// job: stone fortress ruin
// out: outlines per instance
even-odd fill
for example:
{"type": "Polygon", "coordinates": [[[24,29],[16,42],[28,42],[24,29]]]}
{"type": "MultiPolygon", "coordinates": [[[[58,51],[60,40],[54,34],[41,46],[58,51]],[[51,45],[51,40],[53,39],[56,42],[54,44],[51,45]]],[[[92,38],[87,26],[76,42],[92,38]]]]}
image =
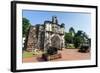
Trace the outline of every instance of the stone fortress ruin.
{"type": "Polygon", "coordinates": [[[37,49],[44,50],[48,50],[46,49],[50,47],[48,46],[52,46],[58,49],[63,49],[65,47],[64,36],[64,26],[65,24],[64,23],[60,24],[59,25],[58,20],[56,16],[52,16],[52,20],[50,21],[44,21],[44,23],[42,24],[37,24],[33,26],[33,25],[30,26],[26,40],[24,48],[25,46],[26,50],[31,51],[37,49]]]}

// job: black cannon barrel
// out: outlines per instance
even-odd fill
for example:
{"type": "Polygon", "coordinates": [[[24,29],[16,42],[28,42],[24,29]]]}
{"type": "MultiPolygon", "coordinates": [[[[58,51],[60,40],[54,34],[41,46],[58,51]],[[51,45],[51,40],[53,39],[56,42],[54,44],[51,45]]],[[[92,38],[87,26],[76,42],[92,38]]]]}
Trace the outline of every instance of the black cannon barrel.
{"type": "Polygon", "coordinates": [[[58,50],[57,48],[53,47],[49,47],[47,50],[47,54],[50,55],[52,55],[57,54],[58,50]]]}

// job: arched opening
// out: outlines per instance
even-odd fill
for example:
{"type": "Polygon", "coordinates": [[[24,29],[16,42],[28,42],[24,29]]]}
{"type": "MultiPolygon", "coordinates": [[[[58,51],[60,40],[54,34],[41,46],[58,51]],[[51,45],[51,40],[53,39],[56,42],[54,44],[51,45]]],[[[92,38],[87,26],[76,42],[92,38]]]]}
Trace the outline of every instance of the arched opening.
{"type": "Polygon", "coordinates": [[[60,45],[60,38],[56,35],[54,35],[51,39],[51,46],[59,49],[61,48],[60,45]]]}

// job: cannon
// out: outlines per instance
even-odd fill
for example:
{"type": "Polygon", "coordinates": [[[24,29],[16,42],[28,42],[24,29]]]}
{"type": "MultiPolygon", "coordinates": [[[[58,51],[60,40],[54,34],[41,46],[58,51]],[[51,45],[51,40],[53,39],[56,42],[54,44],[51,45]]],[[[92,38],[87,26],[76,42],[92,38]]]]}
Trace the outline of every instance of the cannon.
{"type": "Polygon", "coordinates": [[[47,50],[47,54],[49,55],[53,55],[58,53],[58,49],[54,47],[52,47],[50,46],[47,50]]]}
{"type": "Polygon", "coordinates": [[[43,53],[42,55],[42,59],[45,61],[52,60],[56,59],[61,58],[61,54],[59,53],[58,52],[58,48],[52,47],[51,46],[47,49],[46,53],[43,53]]]}
{"type": "Polygon", "coordinates": [[[87,44],[82,44],[79,49],[79,53],[80,52],[86,53],[90,51],[90,46],[87,44]]]}

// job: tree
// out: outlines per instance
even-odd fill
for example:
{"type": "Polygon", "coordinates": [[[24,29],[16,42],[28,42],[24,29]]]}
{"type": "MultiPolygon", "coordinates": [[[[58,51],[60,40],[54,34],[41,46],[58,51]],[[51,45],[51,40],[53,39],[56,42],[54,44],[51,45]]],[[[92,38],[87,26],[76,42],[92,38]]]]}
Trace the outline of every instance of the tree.
{"type": "Polygon", "coordinates": [[[84,32],[83,35],[86,39],[89,39],[87,34],[84,32]]]}
{"type": "Polygon", "coordinates": [[[69,33],[71,38],[71,42],[69,42],[73,44],[74,39],[73,39],[75,35],[75,31],[73,27],[72,26],[69,30],[69,33]]]}
{"type": "Polygon", "coordinates": [[[72,38],[73,38],[71,34],[72,33],[69,33],[65,32],[65,38],[64,36],[65,40],[65,43],[72,43],[72,38]]]}
{"type": "Polygon", "coordinates": [[[84,42],[84,38],[81,36],[75,36],[74,39],[74,44],[75,48],[81,47],[79,46],[84,42]]]}
{"type": "Polygon", "coordinates": [[[63,24],[62,22],[61,27],[63,27],[64,29],[65,25],[64,22],[63,24]]]}
{"type": "Polygon", "coordinates": [[[87,37],[86,33],[80,30],[78,31],[77,32],[74,38],[74,44],[75,48],[81,47],[80,46],[80,45],[85,43],[87,38],[87,37]]]}
{"type": "Polygon", "coordinates": [[[70,32],[73,37],[75,36],[75,31],[73,27],[72,26],[69,30],[69,34],[70,32]]]}
{"type": "Polygon", "coordinates": [[[22,18],[22,22],[23,26],[22,25],[23,29],[23,37],[25,37],[27,33],[30,26],[30,23],[28,19],[24,18],[22,18]]]}
{"type": "Polygon", "coordinates": [[[65,38],[64,36],[65,40],[65,45],[72,44],[73,44],[73,39],[75,35],[75,31],[73,27],[70,28],[68,34],[66,31],[65,34],[65,38]]]}
{"type": "Polygon", "coordinates": [[[79,30],[78,30],[75,36],[83,36],[83,31],[79,30]]]}

